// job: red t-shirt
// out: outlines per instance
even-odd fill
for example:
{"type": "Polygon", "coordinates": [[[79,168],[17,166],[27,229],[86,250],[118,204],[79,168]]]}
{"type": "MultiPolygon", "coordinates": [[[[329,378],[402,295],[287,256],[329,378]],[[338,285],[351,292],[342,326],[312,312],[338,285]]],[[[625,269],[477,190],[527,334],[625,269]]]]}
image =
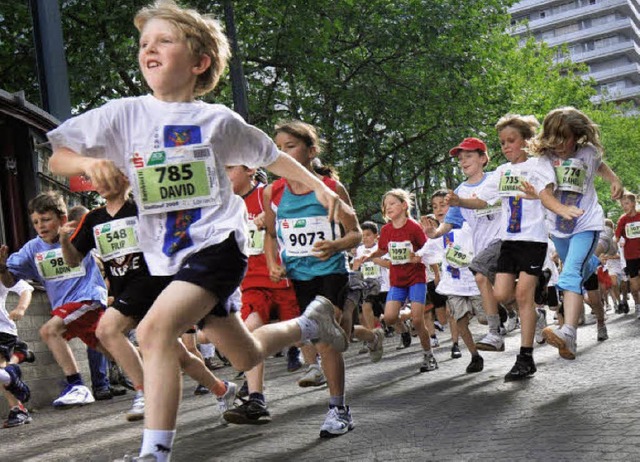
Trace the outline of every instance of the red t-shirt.
{"type": "Polygon", "coordinates": [[[401,228],[395,228],[391,222],[382,227],[378,244],[378,248],[390,253],[392,264],[390,268],[390,284],[395,287],[409,287],[418,283],[426,283],[426,266],[422,263],[409,263],[393,264],[395,259],[393,253],[393,248],[400,249],[399,257],[401,258],[401,253],[403,248],[409,248],[409,242],[412,253],[414,253],[423,247],[427,240],[427,237],[422,228],[417,222],[410,218],[407,221],[401,228]],[[388,252],[391,247],[392,252],[388,252]]]}
{"type": "Polygon", "coordinates": [[[615,233],[617,238],[624,237],[625,239],[624,248],[624,256],[626,260],[640,259],[640,237],[630,238],[627,234],[627,224],[632,223],[637,223],[634,227],[640,227],[640,213],[636,213],[632,218],[627,214],[622,215],[618,221],[615,233]]]}
{"type": "MultiPolygon", "coordinates": [[[[251,288],[266,288],[281,289],[289,286],[289,282],[285,279],[278,282],[274,282],[270,279],[268,267],[264,253],[254,255],[249,255],[247,272],[241,284],[241,289],[244,290],[251,288]]],[[[264,185],[260,184],[245,196],[243,197],[246,205],[250,222],[258,215],[264,211],[263,201],[264,185]]],[[[263,232],[252,228],[249,233],[263,232]]]]}

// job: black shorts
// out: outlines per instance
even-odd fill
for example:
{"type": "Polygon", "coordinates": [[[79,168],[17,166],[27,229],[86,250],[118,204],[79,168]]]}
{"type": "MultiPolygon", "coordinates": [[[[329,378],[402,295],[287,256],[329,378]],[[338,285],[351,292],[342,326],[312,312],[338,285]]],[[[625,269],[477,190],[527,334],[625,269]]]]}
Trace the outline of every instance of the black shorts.
{"type": "Polygon", "coordinates": [[[139,322],[144,317],[160,294],[169,284],[173,278],[172,276],[148,276],[144,277],[139,277],[129,280],[121,293],[114,297],[114,301],[111,306],[127,317],[132,318],[139,322]]]}
{"type": "Polygon", "coordinates": [[[556,287],[557,286],[551,286],[551,285],[547,287],[547,305],[550,307],[555,307],[559,305],[559,298],[558,291],[556,287]]]}
{"type": "Polygon", "coordinates": [[[518,275],[521,271],[534,276],[539,276],[542,272],[547,250],[548,243],[521,241],[503,241],[497,263],[497,273],[505,273],[518,275]]]}
{"type": "Polygon", "coordinates": [[[324,276],[319,276],[307,281],[299,280],[291,280],[296,296],[301,313],[302,314],[317,295],[323,296],[329,300],[337,307],[342,310],[346,297],[347,291],[349,288],[349,278],[347,273],[342,274],[332,274],[324,276]]]}
{"type": "Polygon", "coordinates": [[[384,307],[386,303],[387,291],[381,292],[375,295],[371,295],[366,298],[365,301],[371,303],[374,316],[379,317],[384,313],[384,307]]]}
{"type": "Polygon", "coordinates": [[[8,333],[0,332],[0,354],[8,362],[10,361],[17,344],[19,340],[17,336],[8,333]]]}
{"type": "Polygon", "coordinates": [[[631,260],[626,260],[626,266],[625,270],[628,276],[631,278],[637,277],[640,273],[640,259],[629,259],[631,260]]]}
{"type": "Polygon", "coordinates": [[[214,294],[218,299],[218,303],[213,308],[209,314],[225,318],[229,313],[239,311],[241,307],[234,298],[229,299],[239,286],[246,272],[248,258],[239,250],[233,231],[225,241],[205,248],[196,253],[189,256],[183,263],[182,267],[173,277],[173,281],[182,281],[197,285],[214,294]]]}
{"type": "Polygon", "coordinates": [[[597,275],[597,273],[594,273],[586,279],[583,284],[583,287],[588,291],[592,291],[597,290],[599,289],[599,285],[597,275]]]}
{"type": "Polygon", "coordinates": [[[446,308],[447,297],[436,292],[436,287],[434,281],[427,282],[427,290],[428,296],[427,300],[432,304],[434,308],[446,308]]]}

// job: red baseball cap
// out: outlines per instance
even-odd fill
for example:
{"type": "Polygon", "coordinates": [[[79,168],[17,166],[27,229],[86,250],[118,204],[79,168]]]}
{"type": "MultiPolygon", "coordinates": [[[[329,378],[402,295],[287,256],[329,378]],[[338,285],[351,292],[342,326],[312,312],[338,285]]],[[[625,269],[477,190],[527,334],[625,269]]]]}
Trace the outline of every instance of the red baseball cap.
{"type": "Polygon", "coordinates": [[[487,155],[487,148],[485,143],[481,140],[473,137],[469,137],[464,139],[459,145],[451,149],[449,152],[452,157],[457,157],[460,150],[471,151],[480,151],[486,155],[487,155]]]}

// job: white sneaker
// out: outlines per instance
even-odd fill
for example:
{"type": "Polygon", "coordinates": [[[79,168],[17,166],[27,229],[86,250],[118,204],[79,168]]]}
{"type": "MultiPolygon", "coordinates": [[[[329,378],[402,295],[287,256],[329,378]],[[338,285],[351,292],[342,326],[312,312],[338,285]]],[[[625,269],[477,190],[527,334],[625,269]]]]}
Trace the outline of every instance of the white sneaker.
{"type": "Polygon", "coordinates": [[[519,322],[518,324],[519,319],[517,313],[514,311],[510,311],[509,313],[508,311],[508,316],[507,321],[505,325],[507,332],[511,332],[515,330],[518,326],[519,322]]]}
{"type": "Polygon", "coordinates": [[[221,414],[232,408],[236,398],[237,390],[237,385],[233,382],[226,382],[227,386],[227,389],[223,396],[217,398],[218,407],[221,414]]]}
{"type": "Polygon", "coordinates": [[[326,379],[320,367],[316,364],[313,364],[308,367],[307,371],[301,379],[299,379],[298,384],[301,387],[312,387],[321,386],[326,384],[326,379]]]}
{"type": "Polygon", "coordinates": [[[136,421],[144,419],[145,401],[144,395],[142,391],[137,391],[134,397],[131,409],[126,413],[126,421],[136,421]]]}
{"type": "Polygon", "coordinates": [[[432,348],[440,347],[439,346],[439,341],[437,337],[430,337],[430,344],[432,348]]]}
{"type": "Polygon", "coordinates": [[[60,396],[52,402],[54,407],[67,407],[80,406],[96,402],[90,390],[85,385],[67,385],[60,396]]]}
{"type": "Polygon", "coordinates": [[[550,326],[543,329],[542,334],[546,341],[551,345],[557,348],[561,357],[572,360],[576,358],[577,345],[576,338],[569,335],[556,326],[550,326]]]}
{"type": "Polygon", "coordinates": [[[344,331],[339,325],[335,318],[334,307],[332,303],[327,299],[321,296],[316,296],[314,300],[307,306],[303,316],[315,321],[318,326],[318,338],[312,339],[312,343],[317,343],[319,342],[328,344],[338,352],[343,352],[347,350],[349,344],[348,337],[344,331]]]}
{"type": "Polygon", "coordinates": [[[323,438],[328,438],[342,435],[355,428],[355,425],[352,418],[349,407],[347,405],[342,409],[335,407],[330,408],[327,414],[324,422],[321,428],[320,437],[323,438]]]}
{"type": "Polygon", "coordinates": [[[535,332],[535,339],[538,344],[542,344],[546,342],[542,335],[542,331],[547,325],[546,314],[546,310],[540,308],[536,309],[537,315],[536,325],[535,332]]]}
{"type": "Polygon", "coordinates": [[[384,333],[382,329],[378,328],[373,331],[375,338],[373,342],[369,346],[368,344],[370,358],[373,363],[379,362],[383,355],[383,351],[384,333]]]}
{"type": "Polygon", "coordinates": [[[501,335],[490,332],[479,341],[475,343],[478,350],[487,351],[504,351],[504,341],[501,335]]]}

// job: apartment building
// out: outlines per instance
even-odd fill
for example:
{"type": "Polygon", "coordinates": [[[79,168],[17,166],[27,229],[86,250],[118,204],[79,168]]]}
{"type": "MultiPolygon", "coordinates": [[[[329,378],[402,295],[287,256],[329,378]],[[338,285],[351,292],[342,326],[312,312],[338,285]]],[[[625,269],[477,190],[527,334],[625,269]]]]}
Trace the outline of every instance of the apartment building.
{"type": "MultiPolygon", "coordinates": [[[[594,100],[631,101],[640,104],[640,9],[638,0],[522,0],[508,10],[512,16],[513,34],[524,38],[531,34],[538,40],[553,46],[566,44],[569,56],[573,62],[585,63],[588,67],[587,75],[595,80],[598,93],[594,100]]],[[[567,57],[559,53],[559,58],[567,57]]]]}

